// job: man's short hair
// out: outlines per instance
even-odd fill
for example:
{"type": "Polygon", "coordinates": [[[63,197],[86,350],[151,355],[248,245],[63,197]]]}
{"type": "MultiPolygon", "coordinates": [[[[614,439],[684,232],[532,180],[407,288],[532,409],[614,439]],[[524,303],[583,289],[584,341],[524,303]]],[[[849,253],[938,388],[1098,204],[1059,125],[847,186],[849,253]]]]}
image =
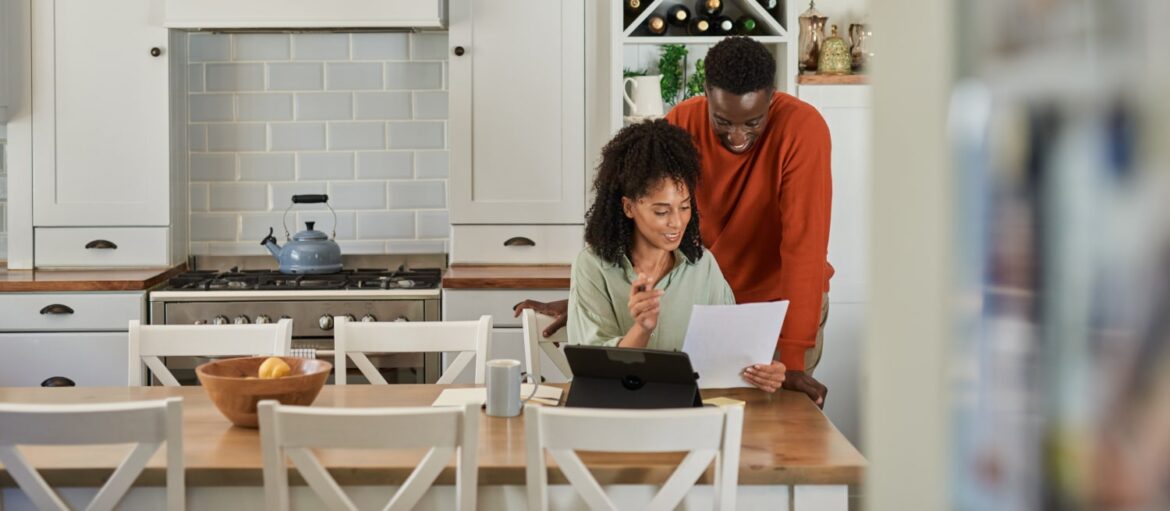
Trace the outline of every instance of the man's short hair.
{"type": "Polygon", "coordinates": [[[747,37],[728,37],[711,47],[705,58],[706,84],[710,87],[716,87],[733,94],[740,95],[775,87],[775,79],[776,65],[774,56],[760,42],[747,37]]]}

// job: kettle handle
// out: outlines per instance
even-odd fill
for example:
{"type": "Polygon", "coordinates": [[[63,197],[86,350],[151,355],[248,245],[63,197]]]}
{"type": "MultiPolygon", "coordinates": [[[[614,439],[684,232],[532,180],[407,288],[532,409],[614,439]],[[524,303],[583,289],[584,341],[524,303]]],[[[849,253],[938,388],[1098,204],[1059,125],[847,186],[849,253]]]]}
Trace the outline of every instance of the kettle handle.
{"type": "Polygon", "coordinates": [[[337,220],[336,213],[328,202],[328,196],[323,194],[321,195],[294,195],[291,202],[284,212],[282,219],[282,225],[285,231],[286,241],[291,241],[291,236],[287,224],[287,215],[289,211],[295,204],[302,203],[323,203],[330,211],[333,217],[333,223],[331,231],[331,239],[336,240],[336,232],[337,220]]]}

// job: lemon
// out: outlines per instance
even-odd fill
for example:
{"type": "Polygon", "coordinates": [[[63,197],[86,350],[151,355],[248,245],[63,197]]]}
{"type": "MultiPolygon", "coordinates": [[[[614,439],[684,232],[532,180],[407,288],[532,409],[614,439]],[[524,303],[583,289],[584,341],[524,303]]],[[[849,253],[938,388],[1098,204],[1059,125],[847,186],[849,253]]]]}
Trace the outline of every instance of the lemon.
{"type": "Polygon", "coordinates": [[[269,357],[259,366],[259,378],[264,379],[272,379],[281,378],[287,376],[291,373],[291,367],[282,359],[278,357],[269,357]]]}

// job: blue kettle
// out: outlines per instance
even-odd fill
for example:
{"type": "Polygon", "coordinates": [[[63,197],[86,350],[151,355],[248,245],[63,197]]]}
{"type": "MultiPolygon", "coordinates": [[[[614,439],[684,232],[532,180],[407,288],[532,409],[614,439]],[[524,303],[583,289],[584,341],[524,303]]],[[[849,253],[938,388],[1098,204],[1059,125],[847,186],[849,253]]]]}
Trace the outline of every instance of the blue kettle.
{"type": "Polygon", "coordinates": [[[284,213],[282,220],[286,237],[286,244],[282,247],[278,244],[271,227],[269,233],[260,243],[279,261],[279,272],[289,274],[318,274],[340,272],[342,267],[340,246],[335,242],[336,214],[328,203],[328,195],[308,194],[310,195],[294,195],[291,203],[284,213]],[[324,203],[333,214],[334,224],[333,236],[327,236],[324,232],[313,229],[315,222],[309,221],[305,222],[307,229],[290,236],[287,225],[287,214],[294,204],[308,204],[311,203],[324,203]]]}

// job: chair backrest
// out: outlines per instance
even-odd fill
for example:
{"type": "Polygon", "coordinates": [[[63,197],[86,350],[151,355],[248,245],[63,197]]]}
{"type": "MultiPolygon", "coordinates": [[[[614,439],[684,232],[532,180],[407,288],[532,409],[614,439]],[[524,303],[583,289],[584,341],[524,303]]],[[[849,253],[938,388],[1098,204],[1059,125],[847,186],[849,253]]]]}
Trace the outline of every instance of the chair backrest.
{"type": "Polygon", "coordinates": [[[292,320],[286,318],[272,324],[234,325],[142,325],[136,320],[129,321],[129,360],[128,383],[131,387],[144,385],[143,364],[150,368],[164,386],[180,386],[178,382],[159,358],[169,356],[249,356],[253,355],[288,356],[291,348],[292,320]]]}
{"type": "Polygon", "coordinates": [[[569,379],[572,375],[568,362],[560,346],[567,344],[567,329],[562,328],[548,338],[544,337],[543,332],[555,319],[551,316],[540,314],[530,309],[523,309],[521,316],[521,321],[525,343],[525,360],[528,373],[536,384],[546,380],[541,361],[541,352],[545,353],[561,373],[569,379]]]}
{"type": "Polygon", "coordinates": [[[86,510],[111,510],[119,503],[162,443],[166,442],[167,478],[166,490],[167,510],[183,510],[185,505],[185,492],[182,435],[181,398],[174,397],[163,400],[117,403],[57,405],[0,403],[0,463],[37,508],[43,510],[70,510],[60,495],[52,489],[18,449],[19,445],[59,445],[137,444],[98,492],[86,510]]]}
{"type": "Polygon", "coordinates": [[[430,448],[422,460],[389,501],[385,510],[411,510],[432,485],[452,456],[456,456],[456,492],[457,510],[475,509],[477,485],[477,464],[479,405],[469,404],[462,408],[338,408],[286,406],[267,399],[258,404],[266,504],[269,511],[289,510],[288,473],[285,455],[290,459],[316,494],[333,510],[355,510],[354,504],[314,455],[310,448],[369,449],[411,449],[430,448]]]}
{"type": "Polygon", "coordinates": [[[336,385],[346,385],[345,371],[347,356],[372,384],[388,384],[367,357],[365,353],[393,353],[460,352],[436,382],[440,384],[451,383],[474,362],[474,383],[484,384],[484,370],[492,326],[492,316],[485,315],[476,321],[407,322],[355,322],[343,317],[336,318],[334,331],[335,381],[336,385]]]}
{"type": "Polygon", "coordinates": [[[742,427],[743,408],[739,406],[657,410],[564,409],[530,406],[525,408],[528,508],[534,510],[547,510],[547,469],[544,451],[548,451],[571,484],[583,498],[590,509],[617,509],[574,451],[578,450],[610,452],[689,452],[645,510],[674,510],[710,464],[715,463],[715,508],[734,510],[742,427]]]}

